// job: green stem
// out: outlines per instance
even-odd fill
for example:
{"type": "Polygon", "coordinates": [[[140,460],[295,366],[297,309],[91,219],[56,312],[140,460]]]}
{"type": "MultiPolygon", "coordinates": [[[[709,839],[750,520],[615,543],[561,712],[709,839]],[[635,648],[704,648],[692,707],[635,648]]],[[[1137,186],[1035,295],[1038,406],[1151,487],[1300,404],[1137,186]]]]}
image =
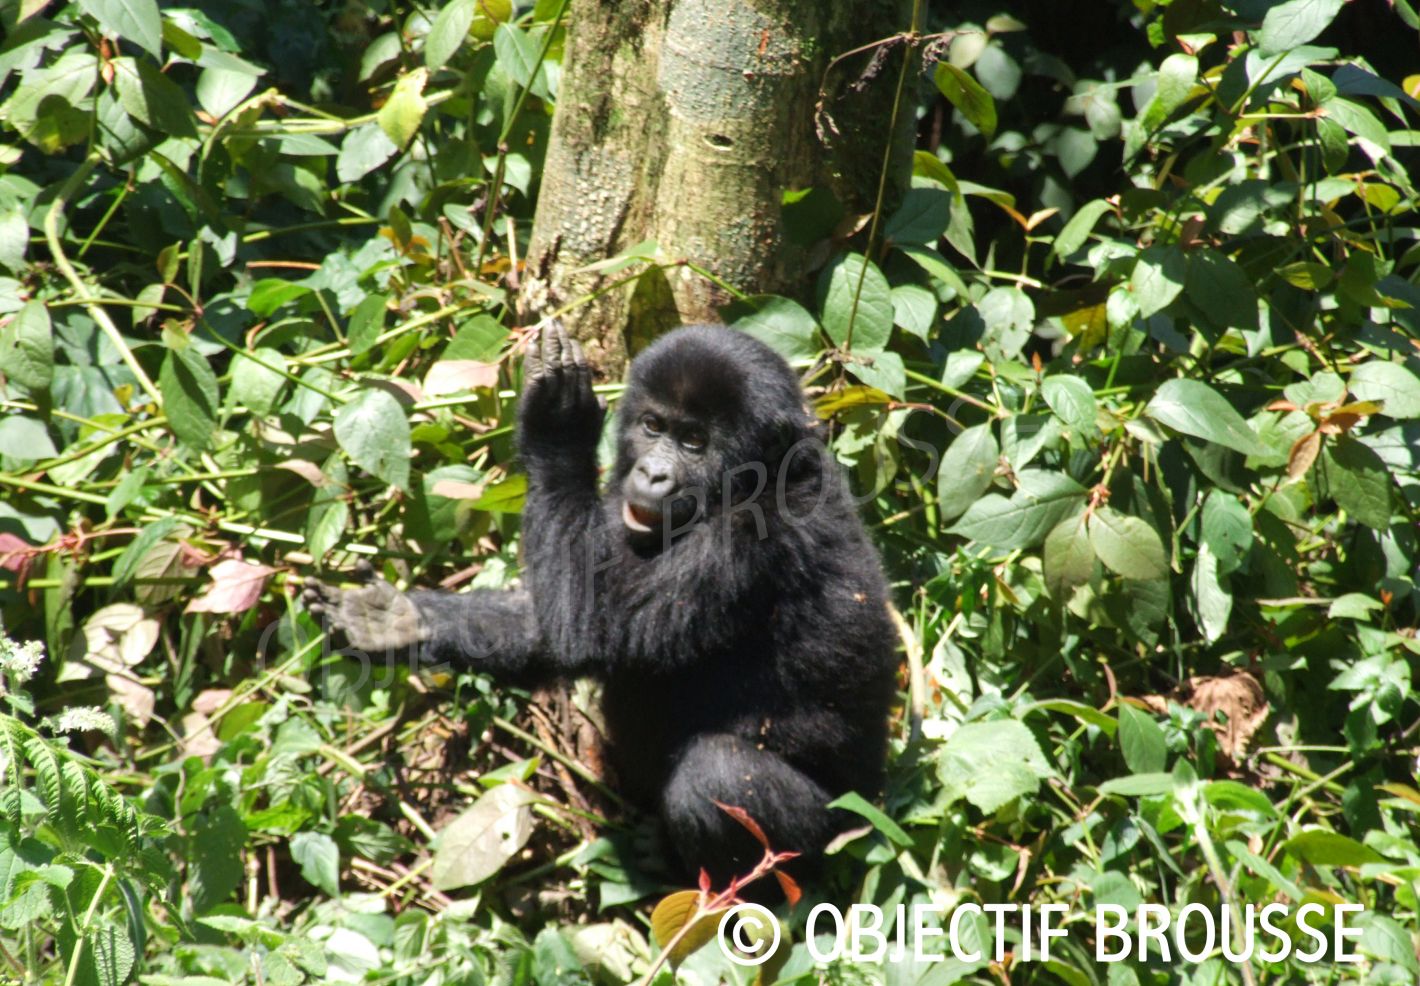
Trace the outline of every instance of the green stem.
{"type": "Polygon", "coordinates": [[[43,225],[46,239],[54,262],[69,283],[86,310],[109,339],[142,388],[159,407],[163,404],[161,394],[141,366],[97,297],[91,293],[63,250],[58,231],[58,222],[70,199],[96,167],[101,159],[96,151],[90,153],[62,185],[46,213],[43,225]]]}

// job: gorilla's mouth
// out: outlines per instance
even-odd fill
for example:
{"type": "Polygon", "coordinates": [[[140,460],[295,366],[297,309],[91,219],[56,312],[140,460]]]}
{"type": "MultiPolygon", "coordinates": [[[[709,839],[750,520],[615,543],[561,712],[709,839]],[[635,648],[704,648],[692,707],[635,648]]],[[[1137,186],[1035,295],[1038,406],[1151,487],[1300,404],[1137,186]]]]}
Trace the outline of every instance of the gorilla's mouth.
{"type": "Polygon", "coordinates": [[[646,534],[654,532],[661,524],[663,515],[655,509],[639,506],[627,500],[623,502],[623,521],[628,530],[638,534],[646,534]]]}

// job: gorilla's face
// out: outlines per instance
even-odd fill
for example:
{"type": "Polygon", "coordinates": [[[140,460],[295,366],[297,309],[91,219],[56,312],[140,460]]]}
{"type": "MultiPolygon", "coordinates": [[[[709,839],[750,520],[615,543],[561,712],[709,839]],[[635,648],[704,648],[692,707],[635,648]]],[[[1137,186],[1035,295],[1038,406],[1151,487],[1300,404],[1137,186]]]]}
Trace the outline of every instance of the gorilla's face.
{"type": "Polygon", "coordinates": [[[621,437],[623,454],[632,462],[622,481],[623,506],[622,519],[628,532],[635,537],[649,537],[688,526],[704,512],[707,492],[719,470],[719,451],[712,424],[658,401],[643,398],[635,409],[628,409],[621,437]]]}

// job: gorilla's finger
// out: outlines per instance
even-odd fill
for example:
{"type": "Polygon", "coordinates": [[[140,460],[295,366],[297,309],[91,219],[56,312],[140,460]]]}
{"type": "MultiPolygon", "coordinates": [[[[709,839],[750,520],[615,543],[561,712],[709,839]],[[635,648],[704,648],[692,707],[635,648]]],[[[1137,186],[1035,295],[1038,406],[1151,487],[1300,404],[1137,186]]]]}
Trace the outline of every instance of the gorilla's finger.
{"type": "Polygon", "coordinates": [[[559,324],[559,331],[561,338],[562,353],[561,358],[561,365],[564,371],[573,372],[581,361],[580,356],[580,347],[576,340],[567,335],[566,331],[559,324]]]}
{"type": "Polygon", "coordinates": [[[535,335],[528,338],[525,343],[524,364],[524,375],[525,381],[531,381],[542,376],[544,367],[541,355],[542,338],[545,328],[536,330],[535,335]]]}
{"type": "Polygon", "coordinates": [[[562,346],[563,336],[558,322],[542,329],[541,337],[543,349],[541,358],[548,373],[554,372],[560,367],[562,360],[562,346]]]}

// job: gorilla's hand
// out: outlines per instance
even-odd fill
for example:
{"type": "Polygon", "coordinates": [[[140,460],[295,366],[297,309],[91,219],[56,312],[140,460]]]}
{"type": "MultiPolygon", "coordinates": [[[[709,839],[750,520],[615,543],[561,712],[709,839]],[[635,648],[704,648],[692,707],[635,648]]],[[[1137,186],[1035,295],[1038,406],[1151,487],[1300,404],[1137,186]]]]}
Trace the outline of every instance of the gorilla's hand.
{"type": "Polygon", "coordinates": [[[560,321],[554,321],[540,331],[539,338],[529,345],[524,364],[524,386],[520,411],[520,421],[525,444],[594,447],[600,435],[605,411],[593,392],[590,367],[578,342],[568,336],[560,321]]]}
{"type": "Polygon", "coordinates": [[[383,652],[407,647],[421,642],[426,636],[419,612],[412,601],[388,582],[376,576],[369,562],[362,559],[356,566],[355,576],[363,585],[353,589],[342,589],[308,577],[302,595],[307,608],[321,622],[342,635],[352,648],[369,652],[383,652]]]}

